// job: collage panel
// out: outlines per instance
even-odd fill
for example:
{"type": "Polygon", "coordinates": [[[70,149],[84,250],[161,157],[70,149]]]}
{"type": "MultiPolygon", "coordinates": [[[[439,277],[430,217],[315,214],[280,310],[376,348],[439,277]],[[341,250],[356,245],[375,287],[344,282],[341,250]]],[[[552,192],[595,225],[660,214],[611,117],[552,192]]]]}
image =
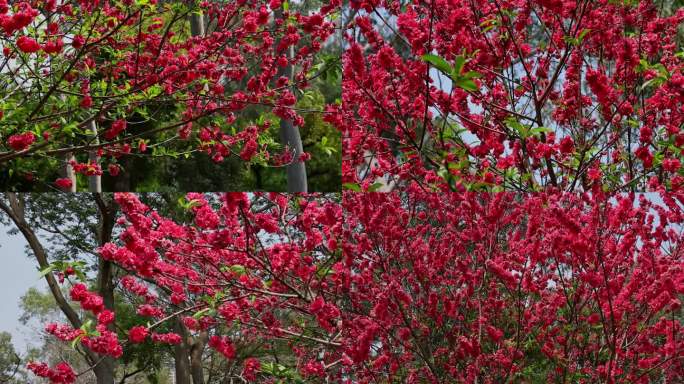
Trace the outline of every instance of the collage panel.
{"type": "Polygon", "coordinates": [[[309,194],[248,193],[130,194],[3,194],[0,198],[3,226],[0,239],[6,258],[2,272],[0,346],[9,358],[0,359],[0,373],[6,383],[224,383],[228,382],[369,383],[501,383],[505,382],[630,383],[675,383],[684,379],[684,343],[681,304],[684,294],[684,261],[682,257],[684,196],[665,193],[603,195],[452,192],[436,193],[417,189],[410,192],[309,194]]]}
{"type": "Polygon", "coordinates": [[[340,280],[336,271],[341,269],[341,194],[213,193],[164,194],[6,193],[0,196],[1,238],[5,266],[0,273],[0,379],[7,384],[42,383],[170,383],[215,384],[236,382],[321,382],[328,372],[340,372],[345,365],[331,359],[341,359],[342,328],[340,280]]]}
{"type": "Polygon", "coordinates": [[[665,193],[600,195],[549,193],[438,193],[415,189],[407,192],[383,193],[344,193],[345,225],[343,256],[350,282],[349,299],[360,304],[347,331],[356,340],[346,352],[356,365],[351,382],[442,383],[657,383],[680,382],[684,377],[684,319],[681,308],[684,292],[683,223],[684,196],[665,193]]]}
{"type": "Polygon", "coordinates": [[[326,110],[340,102],[341,47],[337,24],[339,1],[187,1],[131,0],[65,1],[26,0],[0,2],[0,144],[0,190],[33,192],[78,191],[274,191],[340,191],[341,140],[339,131],[331,125],[326,110]]]}
{"type": "Polygon", "coordinates": [[[440,190],[509,191],[532,192],[551,189],[574,192],[598,190],[643,192],[659,188],[678,189],[682,183],[682,159],[684,111],[682,8],[678,2],[652,0],[642,1],[583,0],[575,1],[471,1],[467,0],[377,1],[350,1],[343,11],[343,31],[347,46],[343,54],[343,99],[340,120],[343,137],[343,182],[346,190],[388,191],[414,185],[440,190]]]}

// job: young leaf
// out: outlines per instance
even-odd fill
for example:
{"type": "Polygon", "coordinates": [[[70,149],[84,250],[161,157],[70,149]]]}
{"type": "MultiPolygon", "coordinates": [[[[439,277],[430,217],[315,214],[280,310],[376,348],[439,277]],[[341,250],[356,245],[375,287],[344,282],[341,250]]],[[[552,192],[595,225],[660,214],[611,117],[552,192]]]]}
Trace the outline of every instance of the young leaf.
{"type": "Polygon", "coordinates": [[[457,76],[458,76],[462,73],[464,65],[466,62],[466,60],[464,56],[459,55],[455,58],[454,65],[453,74],[457,76]]]}
{"type": "Polygon", "coordinates": [[[38,279],[42,278],[54,270],[55,266],[53,265],[49,265],[49,266],[41,270],[40,271],[38,279]]]}
{"type": "Polygon", "coordinates": [[[448,75],[452,74],[454,71],[450,64],[446,60],[439,56],[432,54],[426,54],[422,56],[422,60],[430,64],[442,72],[448,75]]]}
{"type": "Polygon", "coordinates": [[[352,183],[343,183],[342,185],[343,189],[350,190],[357,192],[360,192],[361,190],[360,186],[358,184],[352,183]]]}
{"type": "Polygon", "coordinates": [[[460,78],[456,80],[456,86],[467,91],[469,91],[474,92],[478,90],[476,83],[472,80],[465,78],[460,78]]]}

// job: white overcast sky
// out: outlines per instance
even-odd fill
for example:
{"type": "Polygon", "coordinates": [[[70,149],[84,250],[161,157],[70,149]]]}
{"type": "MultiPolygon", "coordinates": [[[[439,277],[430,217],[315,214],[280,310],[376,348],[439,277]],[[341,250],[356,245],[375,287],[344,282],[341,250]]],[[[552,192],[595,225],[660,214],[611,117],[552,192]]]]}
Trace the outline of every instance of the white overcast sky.
{"type": "Polygon", "coordinates": [[[23,326],[18,320],[19,314],[19,299],[31,286],[44,290],[47,286],[44,279],[40,279],[36,260],[26,256],[24,251],[26,242],[21,234],[12,236],[6,233],[11,228],[1,225],[0,226],[0,331],[6,331],[11,333],[14,346],[20,354],[25,352],[27,344],[30,343],[32,330],[28,327],[23,326]]]}

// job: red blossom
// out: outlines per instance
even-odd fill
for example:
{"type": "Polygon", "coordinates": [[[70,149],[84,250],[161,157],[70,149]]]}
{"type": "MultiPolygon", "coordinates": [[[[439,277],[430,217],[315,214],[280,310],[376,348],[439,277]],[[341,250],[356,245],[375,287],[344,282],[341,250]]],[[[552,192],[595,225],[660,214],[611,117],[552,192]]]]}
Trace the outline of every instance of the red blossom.
{"type": "Polygon", "coordinates": [[[8,144],[13,150],[18,151],[22,151],[26,149],[35,142],[36,138],[35,134],[31,132],[27,132],[20,134],[14,134],[8,138],[8,144]]]}
{"type": "Polygon", "coordinates": [[[146,327],[142,326],[135,326],[129,330],[129,340],[133,343],[140,343],[144,342],[147,337],[148,333],[148,329],[146,327]]]}
{"type": "Polygon", "coordinates": [[[69,190],[73,185],[73,181],[69,178],[58,178],[54,183],[57,187],[63,190],[69,190]]]}
{"type": "Polygon", "coordinates": [[[27,368],[38,376],[49,379],[51,384],[70,384],[76,382],[76,375],[69,364],[64,362],[61,362],[56,365],[54,369],[50,369],[47,364],[31,362],[27,364],[27,368]]]}

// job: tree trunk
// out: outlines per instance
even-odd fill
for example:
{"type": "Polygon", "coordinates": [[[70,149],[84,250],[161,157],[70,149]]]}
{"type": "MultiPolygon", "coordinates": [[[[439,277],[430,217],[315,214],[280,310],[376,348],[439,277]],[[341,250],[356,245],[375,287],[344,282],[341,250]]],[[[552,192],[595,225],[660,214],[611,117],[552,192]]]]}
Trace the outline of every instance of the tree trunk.
{"type": "Polygon", "coordinates": [[[203,36],[205,33],[205,23],[203,15],[198,13],[194,13],[190,16],[191,36],[203,36]]]}
{"type": "MultiPolygon", "coordinates": [[[[196,342],[192,341],[185,327],[178,318],[175,321],[176,332],[182,337],[182,343],[176,346],[174,355],[176,375],[176,384],[190,384],[192,379],[192,384],[204,384],[203,374],[202,357],[204,349],[204,341],[200,340],[196,342]]],[[[193,13],[190,17],[190,27],[192,36],[201,36],[205,34],[205,21],[202,13],[193,13]]]]}
{"type": "MultiPolygon", "coordinates": [[[[93,193],[93,197],[97,205],[100,214],[97,236],[99,247],[111,241],[112,233],[116,218],[115,216],[116,210],[113,202],[107,203],[103,198],[102,193],[93,193]]],[[[114,311],[114,290],[115,286],[113,280],[114,264],[100,257],[98,259],[98,292],[103,299],[104,306],[109,310],[114,311]]],[[[108,356],[102,360],[102,376],[105,377],[111,376],[113,381],[115,368],[117,364],[116,360],[108,356]]],[[[110,324],[107,328],[111,331],[115,331],[114,324],[110,324]]]]}
{"type": "Polygon", "coordinates": [[[65,163],[63,168],[61,172],[61,176],[70,180],[71,180],[72,184],[68,192],[76,192],[76,176],[74,172],[73,168],[70,163],[71,161],[76,160],[72,153],[67,153],[65,156],[65,163]]]}
{"type": "Polygon", "coordinates": [[[190,365],[193,384],[204,384],[203,368],[203,364],[202,358],[205,344],[208,339],[208,331],[201,331],[199,335],[193,342],[190,352],[190,365]]]}
{"type": "Polygon", "coordinates": [[[175,332],[181,336],[182,342],[174,347],[175,377],[175,384],[191,384],[189,357],[189,349],[187,343],[187,333],[184,326],[181,322],[181,320],[176,318],[174,321],[175,332]]]}
{"type": "MultiPolygon", "coordinates": [[[[298,160],[303,151],[303,146],[299,130],[290,119],[280,119],[280,137],[281,143],[293,153],[293,159],[287,167],[287,191],[291,193],[296,192],[306,193],[308,188],[307,185],[307,179],[305,163],[298,160]]],[[[282,70],[279,75],[287,77],[292,84],[294,68],[292,64],[288,63],[282,70]]],[[[290,46],[286,54],[290,61],[294,56],[294,46],[290,46]]],[[[279,9],[275,14],[275,18],[282,17],[282,10],[279,9]]],[[[277,40],[276,46],[280,43],[277,40]]]]}
{"type": "MultiPolygon", "coordinates": [[[[101,181],[101,175],[94,175],[89,177],[89,192],[102,192],[101,181]]],[[[88,123],[89,127],[88,128],[94,136],[93,144],[98,146],[99,141],[97,125],[94,119],[88,123]]],[[[97,164],[99,163],[99,158],[96,150],[89,150],[89,159],[90,163],[97,164]]]]}

